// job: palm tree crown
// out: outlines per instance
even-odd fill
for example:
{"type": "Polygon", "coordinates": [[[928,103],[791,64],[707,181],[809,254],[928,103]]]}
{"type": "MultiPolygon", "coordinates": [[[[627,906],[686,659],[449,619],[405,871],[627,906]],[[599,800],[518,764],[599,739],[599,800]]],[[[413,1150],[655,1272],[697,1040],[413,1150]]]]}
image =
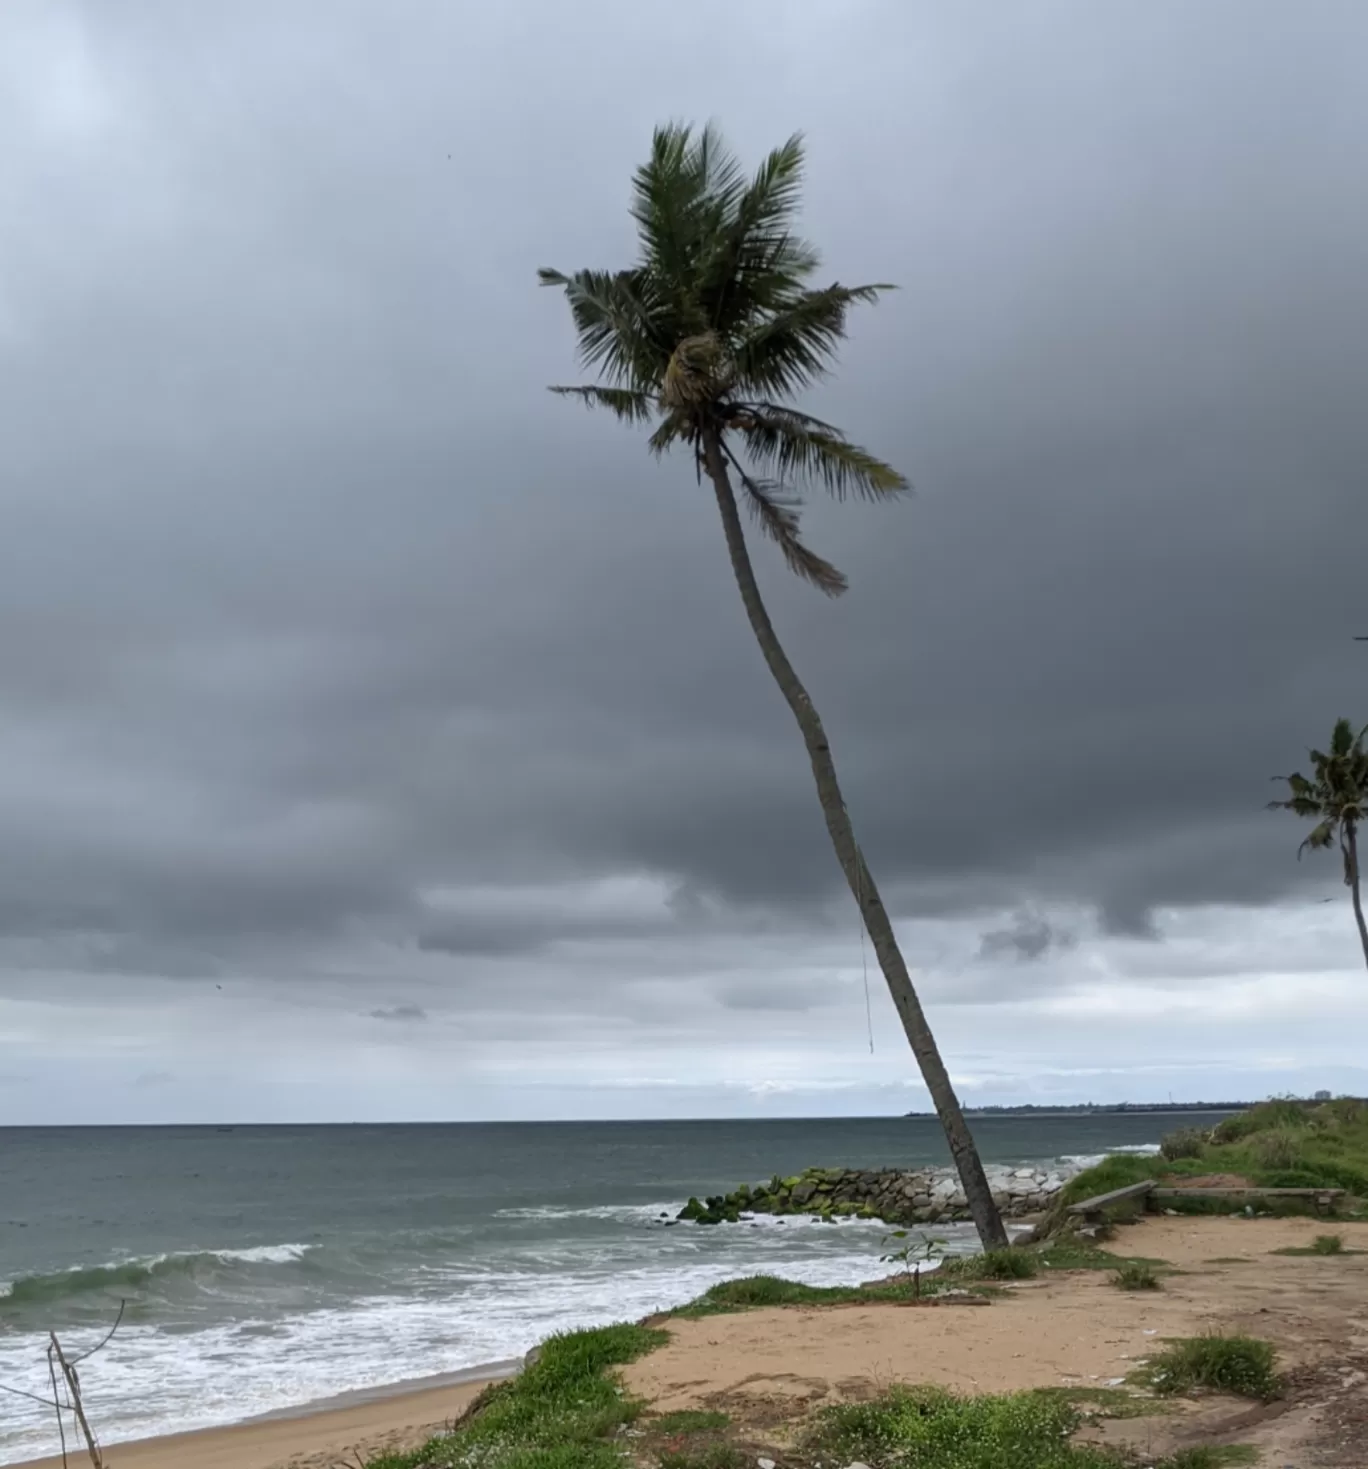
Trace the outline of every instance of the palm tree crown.
{"type": "Polygon", "coordinates": [[[1299,852],[1324,849],[1338,843],[1345,862],[1345,883],[1352,883],[1356,874],[1350,846],[1356,828],[1363,822],[1368,802],[1368,749],[1363,745],[1368,726],[1356,733],[1349,719],[1336,721],[1328,751],[1311,750],[1312,777],[1296,773],[1283,777],[1289,788],[1289,799],[1269,803],[1271,808],[1288,810],[1318,823],[1299,847],[1299,852]]]}
{"type": "Polygon", "coordinates": [[[640,261],[621,272],[540,270],[541,284],[563,288],[571,306],[583,363],[601,379],[595,385],[552,388],[635,423],[655,423],[648,444],[658,456],[677,443],[691,448],[702,472],[704,431],[715,432],[758,525],[778,545],[791,569],[830,596],[846,590],[845,576],[802,542],[798,528],[802,493],[816,484],[839,499],[853,494],[876,500],[907,489],[904,477],[829,424],[800,411],[791,400],[831,369],[851,304],[874,301],[889,285],[810,287],[819,255],[794,233],[804,170],[801,134],[773,151],[749,180],[711,125],[696,134],[688,126],[672,125],[655,130],[650,159],[634,174],[632,211],[640,243],[640,261]]]}

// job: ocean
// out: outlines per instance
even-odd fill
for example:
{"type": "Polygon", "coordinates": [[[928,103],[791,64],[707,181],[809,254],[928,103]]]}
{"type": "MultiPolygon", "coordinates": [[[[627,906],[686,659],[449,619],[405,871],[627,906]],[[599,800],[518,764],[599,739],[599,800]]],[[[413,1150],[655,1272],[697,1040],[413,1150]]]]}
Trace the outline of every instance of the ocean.
{"type": "MultiPolygon", "coordinates": [[[[419,1380],[518,1357],[552,1331],[635,1318],[686,1300],[721,1279],[765,1271],[816,1284],[854,1283],[887,1272],[879,1261],[884,1226],[859,1221],[823,1226],[801,1218],[706,1228],[663,1223],[687,1199],[811,1166],[902,1167],[948,1164],[948,1154],[934,1119],[438,1125],[0,1129],[0,1385],[38,1393],[47,1389],[46,1332],[76,1352],[96,1343],[126,1304],[115,1339],[81,1369],[86,1406],[104,1443],[226,1423],[396,1381],[419,1380]]],[[[1156,1144],[1161,1134],[1216,1114],[1133,1114],[975,1118],[974,1132],[986,1162],[1052,1162],[1156,1144]]],[[[53,1420],[35,1403],[0,1391],[0,1465],[56,1451],[53,1420]]],[[[976,1248],[970,1227],[937,1226],[956,1252],[976,1248]]]]}

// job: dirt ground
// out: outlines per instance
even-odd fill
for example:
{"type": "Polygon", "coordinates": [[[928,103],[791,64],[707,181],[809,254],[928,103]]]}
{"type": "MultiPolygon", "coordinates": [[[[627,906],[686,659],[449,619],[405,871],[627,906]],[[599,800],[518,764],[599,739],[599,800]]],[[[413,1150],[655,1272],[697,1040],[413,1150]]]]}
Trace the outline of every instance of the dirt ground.
{"type": "Polygon", "coordinates": [[[671,1343],[626,1369],[626,1383],[660,1412],[699,1407],[727,1412],[749,1437],[783,1450],[810,1411],[822,1404],[871,1396],[895,1383],[935,1383],[963,1392],[994,1392],[1044,1386],[1115,1387],[1166,1338],[1207,1331],[1242,1332],[1274,1342],[1290,1386],[1284,1399],[1266,1406],[1217,1396],[1185,1403],[1156,1416],[1108,1421],[1088,1433],[1161,1456],[1194,1444],[1242,1443],[1257,1446],[1273,1469],[1368,1469],[1368,1225],[1308,1220],[1150,1217],[1119,1231],[1109,1250],[1164,1261],[1175,1269],[1158,1292],[1122,1292],[1098,1271],[1051,1273],[1009,1286],[989,1307],[865,1305],[807,1310],[790,1308],[667,1322],[671,1343]],[[1332,1229],[1363,1255],[1289,1257],[1272,1254],[1332,1229]]]}

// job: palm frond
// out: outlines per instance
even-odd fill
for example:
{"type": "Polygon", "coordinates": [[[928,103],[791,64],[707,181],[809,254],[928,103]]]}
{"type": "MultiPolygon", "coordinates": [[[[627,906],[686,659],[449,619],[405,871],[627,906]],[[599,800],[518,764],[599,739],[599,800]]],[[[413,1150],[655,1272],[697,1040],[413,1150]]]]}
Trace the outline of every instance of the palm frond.
{"type": "Polygon", "coordinates": [[[801,541],[799,506],[783,497],[782,487],[774,482],[755,478],[728,452],[728,457],[741,485],[747,506],[763,532],[778,545],[790,570],[831,598],[840,595],[848,589],[848,579],[832,564],[814,552],[801,541]]]}
{"type": "Polygon", "coordinates": [[[582,270],[569,277],[545,267],[538,272],[541,284],[562,287],[569,302],[578,338],[581,361],[587,368],[595,368],[614,385],[625,385],[637,389],[648,387],[659,378],[670,352],[653,317],[653,286],[649,277],[639,270],[614,272],[582,270]]]}
{"type": "Polygon", "coordinates": [[[1320,850],[1328,847],[1335,841],[1337,823],[1332,820],[1326,819],[1317,825],[1301,844],[1298,850],[1299,857],[1304,850],[1320,850]]]}
{"type": "Polygon", "coordinates": [[[631,214],[636,223],[644,262],[663,287],[679,335],[698,335],[711,325],[699,288],[700,278],[743,193],[745,180],[739,164],[712,123],[696,134],[688,125],[672,124],[655,130],[650,158],[634,175],[631,214]]]}
{"type": "Polygon", "coordinates": [[[634,390],[596,385],[576,386],[553,385],[548,390],[558,395],[580,398],[587,406],[605,408],[621,420],[634,423],[650,421],[658,412],[656,402],[649,394],[634,390]]]}
{"type": "Polygon", "coordinates": [[[804,145],[800,132],[769,153],[747,187],[740,193],[699,283],[712,328],[723,332],[754,319],[756,311],[772,310],[796,294],[821,261],[815,249],[792,234],[804,177],[804,145]]]}
{"type": "Polygon", "coordinates": [[[896,288],[886,283],[847,288],[836,284],[821,290],[801,292],[759,322],[739,340],[734,349],[738,368],[738,391],[761,397],[790,397],[819,381],[831,370],[839,346],[846,334],[847,316],[851,305],[876,301],[880,294],[896,288]]]}
{"type": "Polygon", "coordinates": [[[861,447],[851,444],[838,429],[825,425],[817,428],[816,422],[776,404],[753,405],[732,421],[745,442],[749,457],[786,483],[819,484],[840,501],[852,495],[876,501],[906,491],[910,486],[902,474],[861,447]]]}
{"type": "Polygon", "coordinates": [[[694,431],[686,415],[676,412],[669,412],[648,439],[648,448],[656,457],[660,457],[677,443],[691,441],[694,436],[694,431]]]}

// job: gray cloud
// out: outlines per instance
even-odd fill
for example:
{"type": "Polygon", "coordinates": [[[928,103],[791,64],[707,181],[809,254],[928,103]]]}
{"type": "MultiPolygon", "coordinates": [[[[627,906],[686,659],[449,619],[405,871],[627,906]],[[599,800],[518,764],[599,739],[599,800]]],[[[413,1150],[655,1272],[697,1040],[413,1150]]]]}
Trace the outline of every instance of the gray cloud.
{"type": "Polygon", "coordinates": [[[981,936],[978,955],[982,958],[1008,958],[1028,962],[1040,960],[1051,952],[1072,948],[1076,942],[1076,936],[1066,930],[1061,930],[1041,914],[1017,913],[1009,926],[986,930],[981,936]]]}
{"type": "Polygon", "coordinates": [[[391,1007],[375,1009],[369,1012],[371,1018],[385,1022],[400,1023],[418,1023],[427,1021],[428,1017],[427,1013],[422,1007],[412,1004],[403,1004],[391,1007]]]}
{"type": "MultiPolygon", "coordinates": [[[[380,34],[359,5],[241,5],[188,29],[158,0],[113,8],[72,2],[9,9],[0,24],[0,422],[7,448],[0,578],[1,991],[59,972],[106,996],[127,977],[325,979],[339,969],[390,984],[415,952],[467,995],[485,960],[527,965],[589,1015],[603,973],[694,937],[788,936],[790,967],[813,937],[852,926],[796,734],[748,636],[708,503],[685,463],[655,465],[637,437],[543,393],[576,372],[564,303],[534,286],[534,267],[624,264],[628,178],[659,118],[717,116],[748,158],[801,125],[812,140],[807,228],[840,278],[894,279],[902,292],[856,322],[841,371],[815,405],[912,475],[918,494],[899,507],[812,507],[812,539],[851,574],[851,595],[830,606],[756,549],[776,621],[826,716],[864,847],[900,916],[968,916],[988,958],[1054,952],[1060,937],[983,916],[1060,903],[1094,909],[1110,934],[1154,934],[1156,910],[1263,904],[1324,890],[1335,874],[1295,860],[1296,823],[1263,811],[1268,782],[1365,695],[1361,569],[1368,323],[1361,282],[1368,106],[1357,73],[1368,17],[1348,3],[1249,17],[1245,6],[1112,9],[1061,3],[989,28],[955,11],[873,0],[794,15],[773,5],[627,24],[625,0],[520,21],[423,4],[380,34]],[[565,57],[591,32],[612,88],[587,87],[565,57]],[[637,881],[655,896],[584,906],[585,890],[637,881]],[[832,76],[827,32],[839,16],[851,63],[832,76]],[[724,16],[735,43],[719,55],[709,38],[724,16]]],[[[722,1006],[756,1008],[749,978],[714,990],[722,1006]]],[[[1012,985],[988,964],[970,987],[1012,985]]]]}

